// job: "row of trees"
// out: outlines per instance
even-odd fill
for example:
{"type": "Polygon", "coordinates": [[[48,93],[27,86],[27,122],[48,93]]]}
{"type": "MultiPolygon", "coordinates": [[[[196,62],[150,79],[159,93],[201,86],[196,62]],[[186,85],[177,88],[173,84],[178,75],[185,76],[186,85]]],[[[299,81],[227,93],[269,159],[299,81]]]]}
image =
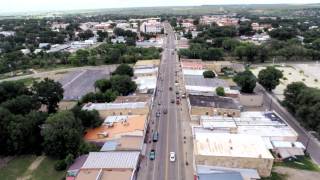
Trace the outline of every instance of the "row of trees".
{"type": "Polygon", "coordinates": [[[302,125],[308,129],[317,132],[319,136],[320,134],[320,118],[319,114],[320,108],[320,90],[316,88],[307,87],[303,82],[295,82],[288,85],[284,92],[285,100],[284,98],[283,104],[296,118],[300,123],[302,125]]]}

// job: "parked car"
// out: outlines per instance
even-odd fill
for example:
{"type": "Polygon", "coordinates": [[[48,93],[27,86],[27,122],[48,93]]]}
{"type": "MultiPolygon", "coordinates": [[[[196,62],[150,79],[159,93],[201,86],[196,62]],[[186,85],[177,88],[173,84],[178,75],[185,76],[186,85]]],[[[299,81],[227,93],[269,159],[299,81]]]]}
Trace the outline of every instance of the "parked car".
{"type": "Polygon", "coordinates": [[[159,133],[158,132],[154,132],[153,135],[153,142],[157,142],[159,137],[159,133]]]}
{"type": "Polygon", "coordinates": [[[151,160],[155,160],[155,150],[151,150],[149,154],[149,159],[151,160]]]}
{"type": "Polygon", "coordinates": [[[176,158],[175,156],[175,152],[170,152],[169,158],[171,162],[174,162],[176,158]]]}
{"type": "Polygon", "coordinates": [[[160,112],[157,112],[156,115],[156,117],[160,117],[160,112]]]}
{"type": "Polygon", "coordinates": [[[172,87],[169,87],[169,90],[172,91],[172,87]]]}
{"type": "Polygon", "coordinates": [[[176,101],[173,99],[171,99],[171,103],[174,103],[176,101]]]}

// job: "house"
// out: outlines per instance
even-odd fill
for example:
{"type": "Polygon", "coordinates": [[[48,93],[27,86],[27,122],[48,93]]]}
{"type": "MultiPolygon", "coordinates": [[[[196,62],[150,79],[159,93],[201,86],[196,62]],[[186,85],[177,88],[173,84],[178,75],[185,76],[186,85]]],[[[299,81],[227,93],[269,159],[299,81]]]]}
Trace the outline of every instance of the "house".
{"type": "Polygon", "coordinates": [[[194,132],[194,162],[196,165],[215,166],[231,168],[237,168],[256,169],[261,177],[265,177],[270,176],[274,158],[265,146],[263,141],[261,137],[253,135],[236,134],[201,132],[194,132]]]}
{"type": "Polygon", "coordinates": [[[88,155],[82,155],[78,157],[74,160],[74,161],[72,165],[68,168],[66,178],[66,180],[74,180],[81,168],[87,159],[88,157],[88,155]]]}
{"type": "Polygon", "coordinates": [[[156,67],[154,68],[142,68],[134,69],[134,76],[137,77],[142,77],[153,76],[157,76],[158,72],[158,68],[156,67]]]}
{"type": "Polygon", "coordinates": [[[126,43],[126,41],[124,37],[123,36],[119,36],[113,39],[111,39],[111,41],[113,44],[120,43],[126,43]]]}
{"type": "Polygon", "coordinates": [[[15,32],[13,31],[0,31],[0,35],[2,35],[6,37],[13,36],[15,36],[15,32]]]}
{"type": "Polygon", "coordinates": [[[143,22],[140,26],[140,32],[147,33],[161,33],[161,32],[163,28],[162,23],[156,20],[148,20],[147,22],[143,22]]]}
{"type": "Polygon", "coordinates": [[[149,106],[148,102],[134,102],[130,103],[88,103],[84,105],[82,109],[85,110],[97,110],[102,118],[105,118],[109,116],[122,115],[145,115],[149,113],[149,106]]]}
{"type": "Polygon", "coordinates": [[[216,96],[212,96],[194,95],[190,94],[189,97],[188,102],[190,113],[192,116],[196,116],[207,115],[211,116],[216,115],[221,116],[240,117],[241,107],[237,101],[231,98],[225,97],[216,96]]]}
{"type": "Polygon", "coordinates": [[[139,161],[139,152],[131,151],[126,152],[90,152],[85,162],[76,176],[76,180],[93,180],[97,179],[102,180],[132,180],[136,179],[136,172],[139,161]]]}
{"type": "Polygon", "coordinates": [[[147,115],[132,115],[130,116],[110,116],[106,118],[103,124],[99,127],[87,130],[84,139],[87,141],[99,143],[97,142],[106,142],[110,140],[116,140],[120,139],[125,136],[138,136],[142,138],[144,137],[146,127],[147,123],[147,115]]]}
{"type": "Polygon", "coordinates": [[[152,93],[155,91],[157,82],[157,77],[155,76],[140,76],[142,77],[138,77],[135,79],[134,80],[137,85],[137,92],[142,93],[154,94],[152,93]]]}
{"type": "Polygon", "coordinates": [[[32,52],[28,49],[21,49],[20,51],[25,55],[30,54],[32,52]]]}

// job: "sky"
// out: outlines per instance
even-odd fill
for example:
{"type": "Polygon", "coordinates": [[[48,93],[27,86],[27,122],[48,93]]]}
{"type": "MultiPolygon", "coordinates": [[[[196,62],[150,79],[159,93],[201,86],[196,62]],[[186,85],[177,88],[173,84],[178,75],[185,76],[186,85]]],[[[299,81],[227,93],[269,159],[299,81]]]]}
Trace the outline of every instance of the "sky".
{"type": "Polygon", "coordinates": [[[65,10],[88,9],[115,8],[134,7],[143,7],[166,6],[178,6],[201,5],[208,5],[231,4],[275,4],[284,3],[293,4],[320,3],[320,0],[0,0],[0,13],[15,12],[43,11],[56,10],[65,10]]]}

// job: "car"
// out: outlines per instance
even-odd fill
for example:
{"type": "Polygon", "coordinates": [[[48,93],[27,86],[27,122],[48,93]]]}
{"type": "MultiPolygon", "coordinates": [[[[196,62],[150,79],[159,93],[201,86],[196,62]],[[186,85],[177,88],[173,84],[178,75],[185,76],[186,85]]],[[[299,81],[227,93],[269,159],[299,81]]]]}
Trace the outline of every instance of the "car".
{"type": "Polygon", "coordinates": [[[163,112],[165,114],[167,114],[167,109],[164,109],[163,112]]]}
{"type": "Polygon", "coordinates": [[[174,103],[176,101],[173,99],[171,99],[171,103],[174,103]]]}
{"type": "Polygon", "coordinates": [[[151,150],[149,154],[149,159],[151,160],[155,160],[155,150],[151,150]]]}
{"type": "Polygon", "coordinates": [[[159,133],[158,132],[154,132],[153,135],[153,140],[152,138],[153,142],[157,142],[159,137],[159,133]]]}
{"type": "Polygon", "coordinates": [[[160,112],[157,112],[156,115],[156,117],[160,117],[160,112]]]}
{"type": "Polygon", "coordinates": [[[176,104],[179,105],[180,103],[179,99],[178,101],[177,99],[176,104]]]}
{"type": "Polygon", "coordinates": [[[158,105],[161,105],[160,101],[159,100],[158,105]]]}
{"type": "Polygon", "coordinates": [[[169,157],[169,158],[171,162],[175,162],[176,157],[175,156],[175,152],[170,152],[169,157]]]}
{"type": "Polygon", "coordinates": [[[172,91],[172,87],[169,87],[169,90],[172,91]]]}
{"type": "Polygon", "coordinates": [[[177,96],[179,93],[179,91],[176,91],[177,96]]]}

